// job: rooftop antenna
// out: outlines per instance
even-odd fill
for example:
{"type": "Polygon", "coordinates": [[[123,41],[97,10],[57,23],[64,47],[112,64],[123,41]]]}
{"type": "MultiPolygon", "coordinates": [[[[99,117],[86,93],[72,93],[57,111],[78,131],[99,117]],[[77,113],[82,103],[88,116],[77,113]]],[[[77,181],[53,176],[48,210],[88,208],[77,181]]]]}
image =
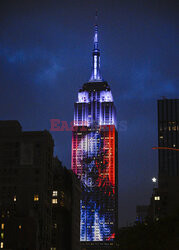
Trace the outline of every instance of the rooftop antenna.
{"type": "Polygon", "coordinates": [[[92,73],[91,77],[89,81],[91,82],[102,81],[102,78],[100,70],[100,54],[98,38],[98,12],[96,9],[95,19],[94,36],[94,40],[93,44],[94,42],[93,55],[92,53],[93,57],[93,62],[92,73]]]}

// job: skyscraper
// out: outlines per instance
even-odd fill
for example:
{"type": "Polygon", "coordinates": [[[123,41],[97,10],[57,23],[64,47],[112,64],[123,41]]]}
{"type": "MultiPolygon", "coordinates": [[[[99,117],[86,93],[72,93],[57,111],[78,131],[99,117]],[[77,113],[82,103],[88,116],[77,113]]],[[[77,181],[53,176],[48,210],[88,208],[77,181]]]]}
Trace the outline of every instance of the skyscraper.
{"type": "Polygon", "coordinates": [[[52,239],[51,250],[79,250],[80,248],[80,195],[81,193],[80,182],[72,171],[63,166],[61,162],[56,156],[53,160],[53,181],[52,204],[52,221],[53,225],[52,230],[52,239]]]}
{"type": "Polygon", "coordinates": [[[158,142],[159,148],[158,152],[159,158],[159,188],[158,186],[160,197],[160,215],[162,216],[171,215],[175,213],[179,207],[179,201],[178,197],[179,189],[179,133],[179,99],[166,99],[158,100],[158,142]]]}
{"type": "Polygon", "coordinates": [[[0,248],[9,249],[49,249],[51,246],[51,194],[53,181],[52,176],[52,165],[54,141],[51,135],[48,131],[22,131],[21,124],[17,121],[0,121],[0,205],[0,224],[2,230],[1,231],[0,248]]]}
{"type": "Polygon", "coordinates": [[[114,240],[117,227],[118,215],[118,137],[116,125],[116,112],[110,87],[107,82],[103,80],[100,70],[100,53],[98,41],[98,24],[95,25],[94,40],[94,46],[92,56],[93,60],[92,65],[92,73],[88,82],[83,84],[83,88],[78,91],[78,99],[74,106],[74,123],[72,135],[72,169],[81,181],[82,189],[82,195],[80,205],[81,212],[80,233],[80,238],[81,242],[110,242],[114,240]]]}
{"type": "Polygon", "coordinates": [[[80,183],[75,174],[71,170],[67,170],[57,158],[53,156],[54,141],[51,135],[47,130],[41,131],[23,131],[19,121],[0,121],[0,249],[18,249],[43,250],[47,249],[56,250],[79,250],[80,246],[79,236],[80,234],[80,196],[81,192],[80,183]]]}

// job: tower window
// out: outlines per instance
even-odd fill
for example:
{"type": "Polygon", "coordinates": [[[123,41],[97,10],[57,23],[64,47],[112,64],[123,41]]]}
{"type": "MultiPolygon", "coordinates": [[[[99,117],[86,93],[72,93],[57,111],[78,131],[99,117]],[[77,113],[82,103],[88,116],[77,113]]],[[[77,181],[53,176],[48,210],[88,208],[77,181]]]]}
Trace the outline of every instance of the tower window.
{"type": "Polygon", "coordinates": [[[58,202],[58,200],[56,199],[52,199],[52,204],[57,204],[58,202]]]}
{"type": "Polygon", "coordinates": [[[53,197],[58,195],[58,191],[53,191],[52,197],[53,195],[53,197]]]}
{"type": "Polygon", "coordinates": [[[160,200],[160,196],[156,196],[155,195],[154,200],[158,201],[156,200],[160,200]]]}
{"type": "Polygon", "coordinates": [[[39,201],[39,196],[40,195],[36,194],[34,196],[34,201],[39,201]]]}

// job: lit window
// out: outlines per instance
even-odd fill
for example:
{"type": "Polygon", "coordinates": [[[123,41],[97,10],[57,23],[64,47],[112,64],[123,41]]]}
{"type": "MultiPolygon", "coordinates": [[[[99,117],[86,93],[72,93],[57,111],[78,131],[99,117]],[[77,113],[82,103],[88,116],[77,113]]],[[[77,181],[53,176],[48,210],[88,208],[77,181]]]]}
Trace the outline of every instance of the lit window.
{"type": "Polygon", "coordinates": [[[2,249],[4,247],[4,243],[2,241],[0,245],[1,247],[2,249]]]}
{"type": "Polygon", "coordinates": [[[1,239],[4,239],[4,233],[1,233],[1,239]]]}
{"type": "Polygon", "coordinates": [[[155,195],[154,200],[160,200],[160,196],[156,196],[155,195]]]}
{"type": "Polygon", "coordinates": [[[55,222],[54,227],[55,228],[57,228],[57,224],[55,222]]]}
{"type": "Polygon", "coordinates": [[[58,203],[57,199],[52,199],[52,202],[53,204],[57,204],[58,203]]]}
{"type": "Polygon", "coordinates": [[[4,224],[1,224],[1,229],[4,230],[4,224]]]}
{"type": "Polygon", "coordinates": [[[16,202],[17,198],[15,194],[14,198],[14,202],[16,202]]]}
{"type": "Polygon", "coordinates": [[[58,195],[58,191],[53,191],[52,197],[53,195],[53,197],[58,195]]]}
{"type": "Polygon", "coordinates": [[[20,224],[18,228],[21,229],[22,229],[22,226],[20,224]]]}
{"type": "Polygon", "coordinates": [[[175,127],[174,125],[172,128],[173,131],[176,131],[177,129],[176,125],[175,127]]]}
{"type": "Polygon", "coordinates": [[[34,201],[39,201],[39,197],[38,194],[35,194],[34,197],[34,201]]]}

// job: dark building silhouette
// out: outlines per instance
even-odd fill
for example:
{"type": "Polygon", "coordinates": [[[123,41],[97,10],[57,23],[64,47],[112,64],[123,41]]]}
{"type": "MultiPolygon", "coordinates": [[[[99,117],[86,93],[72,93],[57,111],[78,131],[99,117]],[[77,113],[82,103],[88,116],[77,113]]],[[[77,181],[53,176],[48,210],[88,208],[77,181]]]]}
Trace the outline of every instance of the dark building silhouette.
{"type": "Polygon", "coordinates": [[[150,204],[148,209],[148,213],[146,218],[147,222],[149,219],[149,221],[153,221],[154,222],[159,220],[160,216],[160,198],[159,191],[157,187],[154,187],[153,190],[152,195],[150,199],[150,204]]]}
{"type": "Polygon", "coordinates": [[[17,249],[42,250],[49,249],[53,250],[64,249],[79,249],[79,222],[80,218],[79,214],[80,186],[73,173],[62,166],[59,160],[53,157],[54,140],[48,131],[36,131],[26,132],[22,131],[21,124],[17,121],[0,121],[0,231],[0,248],[7,249],[17,249]]]}
{"type": "Polygon", "coordinates": [[[150,199],[150,204],[148,210],[148,214],[146,219],[152,221],[156,221],[163,217],[175,215],[179,210],[179,154],[179,99],[170,99],[164,98],[158,101],[158,147],[154,148],[158,150],[158,181],[155,177],[152,180],[154,184],[152,195],[150,199]]]}
{"type": "Polygon", "coordinates": [[[145,205],[139,205],[137,206],[136,207],[136,222],[142,223],[145,222],[148,216],[149,210],[149,206],[145,205]]]}
{"type": "Polygon", "coordinates": [[[67,249],[80,250],[80,198],[81,192],[80,183],[76,176],[74,175],[72,171],[68,170],[64,167],[62,165],[58,158],[54,158],[54,162],[53,181],[52,204],[53,225],[52,238],[52,249],[67,249]]]}
{"type": "Polygon", "coordinates": [[[179,149],[179,99],[163,99],[158,101],[158,144],[159,148],[158,151],[159,161],[158,184],[158,190],[160,202],[160,216],[173,215],[179,207],[179,149]]]}
{"type": "Polygon", "coordinates": [[[1,121],[0,124],[0,204],[0,212],[1,216],[0,221],[1,227],[5,228],[1,232],[1,248],[12,249],[46,249],[50,248],[51,234],[51,203],[52,177],[52,167],[53,149],[54,143],[52,137],[49,132],[45,131],[23,132],[20,123],[16,121],[1,121]]]}

